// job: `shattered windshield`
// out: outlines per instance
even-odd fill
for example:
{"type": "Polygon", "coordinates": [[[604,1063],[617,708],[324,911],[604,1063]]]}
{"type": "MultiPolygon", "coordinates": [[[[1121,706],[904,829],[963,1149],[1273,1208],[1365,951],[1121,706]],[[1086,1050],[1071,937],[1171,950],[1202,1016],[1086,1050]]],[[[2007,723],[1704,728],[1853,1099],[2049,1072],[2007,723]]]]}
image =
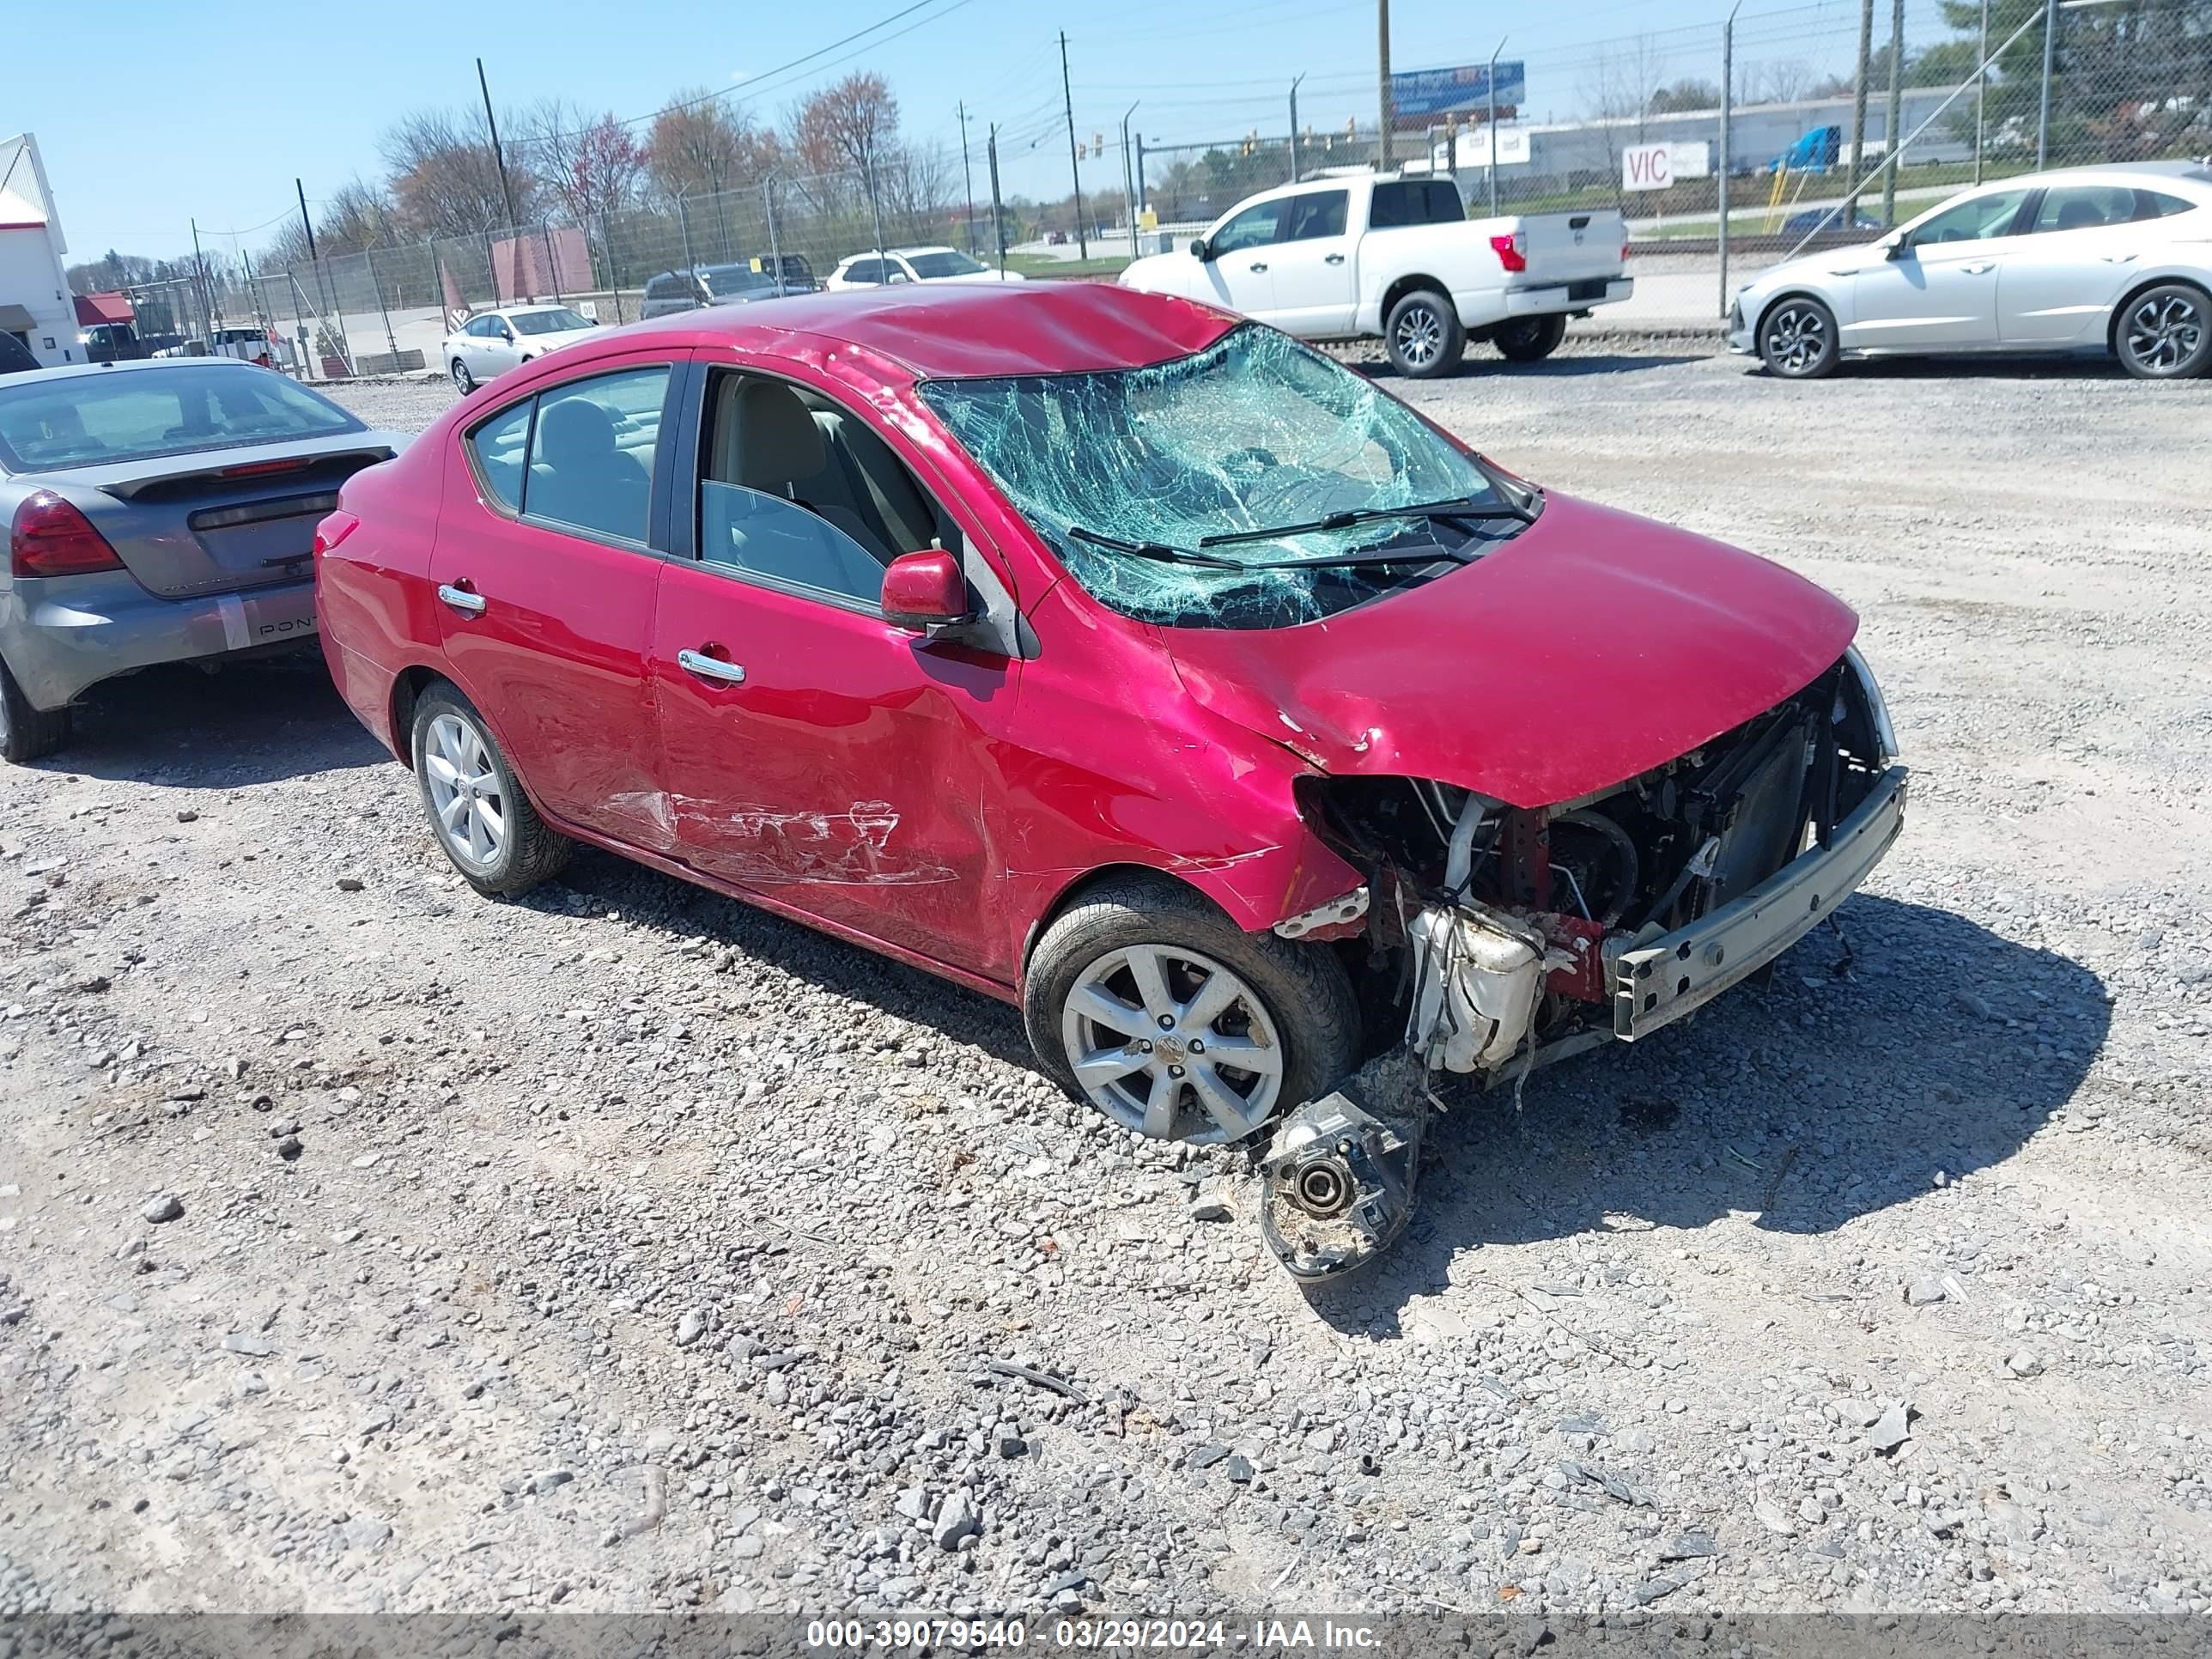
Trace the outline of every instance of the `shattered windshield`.
{"type": "Polygon", "coordinates": [[[1316,620],[1434,574],[1522,527],[1517,518],[1374,517],[1376,511],[1447,501],[1509,508],[1489,473],[1398,403],[1338,362],[1271,330],[1246,325],[1200,352],[1153,368],[1085,374],[925,382],[920,393],[1090,593],[1125,616],[1169,625],[1266,629],[1316,620]],[[1294,528],[1338,514],[1361,514],[1362,522],[1322,530],[1294,528]],[[1286,534],[1240,538],[1282,526],[1286,534]]]}

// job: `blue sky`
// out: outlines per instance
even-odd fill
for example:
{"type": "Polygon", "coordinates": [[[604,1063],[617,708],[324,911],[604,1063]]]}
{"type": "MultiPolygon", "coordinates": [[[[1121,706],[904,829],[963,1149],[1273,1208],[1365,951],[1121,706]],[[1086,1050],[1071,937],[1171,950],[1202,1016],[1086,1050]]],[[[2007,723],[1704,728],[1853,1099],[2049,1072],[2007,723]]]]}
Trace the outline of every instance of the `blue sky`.
{"type": "MultiPolygon", "coordinates": [[[[1008,195],[1064,193],[1068,177],[1056,33],[1067,31],[1079,135],[1114,134],[1128,104],[1142,100],[1132,125],[1152,144],[1285,130],[1288,82],[1302,71],[1301,124],[1334,128],[1374,110],[1374,0],[935,0],[793,72],[738,85],[890,15],[914,0],[756,7],[677,0],[625,9],[595,0],[538,0],[478,21],[444,0],[313,7],[223,0],[189,9],[133,0],[98,45],[73,51],[65,71],[12,78],[0,123],[38,134],[74,259],[94,258],[108,247],[160,257],[190,247],[190,218],[217,245],[258,249],[292,205],[295,173],[314,201],[356,172],[374,174],[378,131],[406,109],[476,98],[473,58],[480,50],[501,107],[556,94],[625,117],[647,115],[684,83],[727,85],[771,120],[809,88],[864,67],[885,74],[899,97],[908,136],[958,145],[956,103],[968,104],[980,192],[985,124],[1002,125],[1002,182],[1008,195]]],[[[1508,58],[1528,61],[1529,113],[1569,115],[1586,99],[1593,43],[1646,32],[1662,46],[1668,77],[1716,75],[1717,24],[1729,0],[1624,0],[1478,9],[1457,0],[1394,0],[1394,65],[1401,69],[1481,61],[1509,32],[1508,58]]],[[[1746,0],[1746,16],[1784,6],[1761,31],[1782,51],[1800,33],[1832,43],[1856,27],[1853,0],[1746,0]]],[[[1112,152],[1085,177],[1120,178],[1112,152]]]]}

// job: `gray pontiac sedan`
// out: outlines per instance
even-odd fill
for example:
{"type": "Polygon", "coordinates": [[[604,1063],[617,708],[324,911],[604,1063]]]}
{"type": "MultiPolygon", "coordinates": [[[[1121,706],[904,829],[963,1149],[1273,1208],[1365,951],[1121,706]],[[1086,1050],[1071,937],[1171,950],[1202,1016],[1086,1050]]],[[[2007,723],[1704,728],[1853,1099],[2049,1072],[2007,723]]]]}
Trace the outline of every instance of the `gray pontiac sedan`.
{"type": "Polygon", "coordinates": [[[71,702],[96,684],[153,665],[285,649],[315,638],[313,534],[347,477],[398,453],[405,438],[370,429],[327,398],[266,368],[222,359],[177,359],[46,368],[0,379],[0,522],[9,526],[8,562],[0,574],[0,758],[21,763],[56,751],[70,738],[71,702]]]}

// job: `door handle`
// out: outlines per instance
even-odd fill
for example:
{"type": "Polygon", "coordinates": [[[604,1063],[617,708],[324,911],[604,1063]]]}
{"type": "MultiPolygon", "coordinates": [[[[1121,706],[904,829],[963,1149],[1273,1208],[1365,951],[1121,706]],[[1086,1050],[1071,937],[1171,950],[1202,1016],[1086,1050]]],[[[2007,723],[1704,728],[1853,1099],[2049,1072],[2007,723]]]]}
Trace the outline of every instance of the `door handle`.
{"type": "Polygon", "coordinates": [[[1268,265],[1263,262],[1257,262],[1250,264],[1249,268],[1253,273],[1265,273],[1268,269],[1268,265]]]}
{"type": "Polygon", "coordinates": [[[1345,261],[1345,255],[1340,252],[1334,252],[1324,256],[1324,263],[1330,265],[1341,265],[1345,261]]]}
{"type": "Polygon", "coordinates": [[[1964,265],[1960,267],[1964,274],[1984,274],[1995,269],[1995,261],[1985,261],[1964,265]]]}
{"type": "Polygon", "coordinates": [[[731,684],[743,684],[746,677],[743,666],[694,650],[684,649],[678,652],[677,659],[679,667],[698,678],[731,684]]]}
{"type": "Polygon", "coordinates": [[[2137,258],[2137,254],[2134,252],[2100,255],[2105,262],[2120,264],[2130,263],[2137,258]]]}
{"type": "Polygon", "coordinates": [[[487,610],[488,601],[482,596],[465,587],[447,584],[438,586],[437,596],[440,600],[456,610],[468,615],[480,615],[487,610]]]}

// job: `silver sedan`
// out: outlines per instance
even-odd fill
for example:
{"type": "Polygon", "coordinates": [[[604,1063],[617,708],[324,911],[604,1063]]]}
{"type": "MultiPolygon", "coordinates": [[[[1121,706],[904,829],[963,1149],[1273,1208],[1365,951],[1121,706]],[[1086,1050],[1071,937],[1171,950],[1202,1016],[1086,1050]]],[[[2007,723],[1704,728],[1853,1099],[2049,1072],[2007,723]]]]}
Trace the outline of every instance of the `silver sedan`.
{"type": "Polygon", "coordinates": [[[9,531],[9,562],[0,571],[0,759],[21,763],[53,752],[69,739],[72,702],[97,683],[155,664],[292,648],[317,640],[313,566],[316,521],[334,510],[339,484],[356,472],[392,456],[406,440],[368,428],[335,404],[268,369],[228,359],[183,359],[42,368],[0,379],[0,520],[9,531]]]}
{"type": "Polygon", "coordinates": [[[2077,352],[2110,354],[2136,378],[2172,380],[2203,374],[2212,363],[2212,167],[2191,162],[2156,162],[2053,171],[2014,178],[1964,192],[1875,241],[1794,259],[1762,274],[1738,292],[1729,323],[1731,349],[1760,356],[1771,374],[1796,380],[1828,374],[1844,356],[2077,352]]]}

